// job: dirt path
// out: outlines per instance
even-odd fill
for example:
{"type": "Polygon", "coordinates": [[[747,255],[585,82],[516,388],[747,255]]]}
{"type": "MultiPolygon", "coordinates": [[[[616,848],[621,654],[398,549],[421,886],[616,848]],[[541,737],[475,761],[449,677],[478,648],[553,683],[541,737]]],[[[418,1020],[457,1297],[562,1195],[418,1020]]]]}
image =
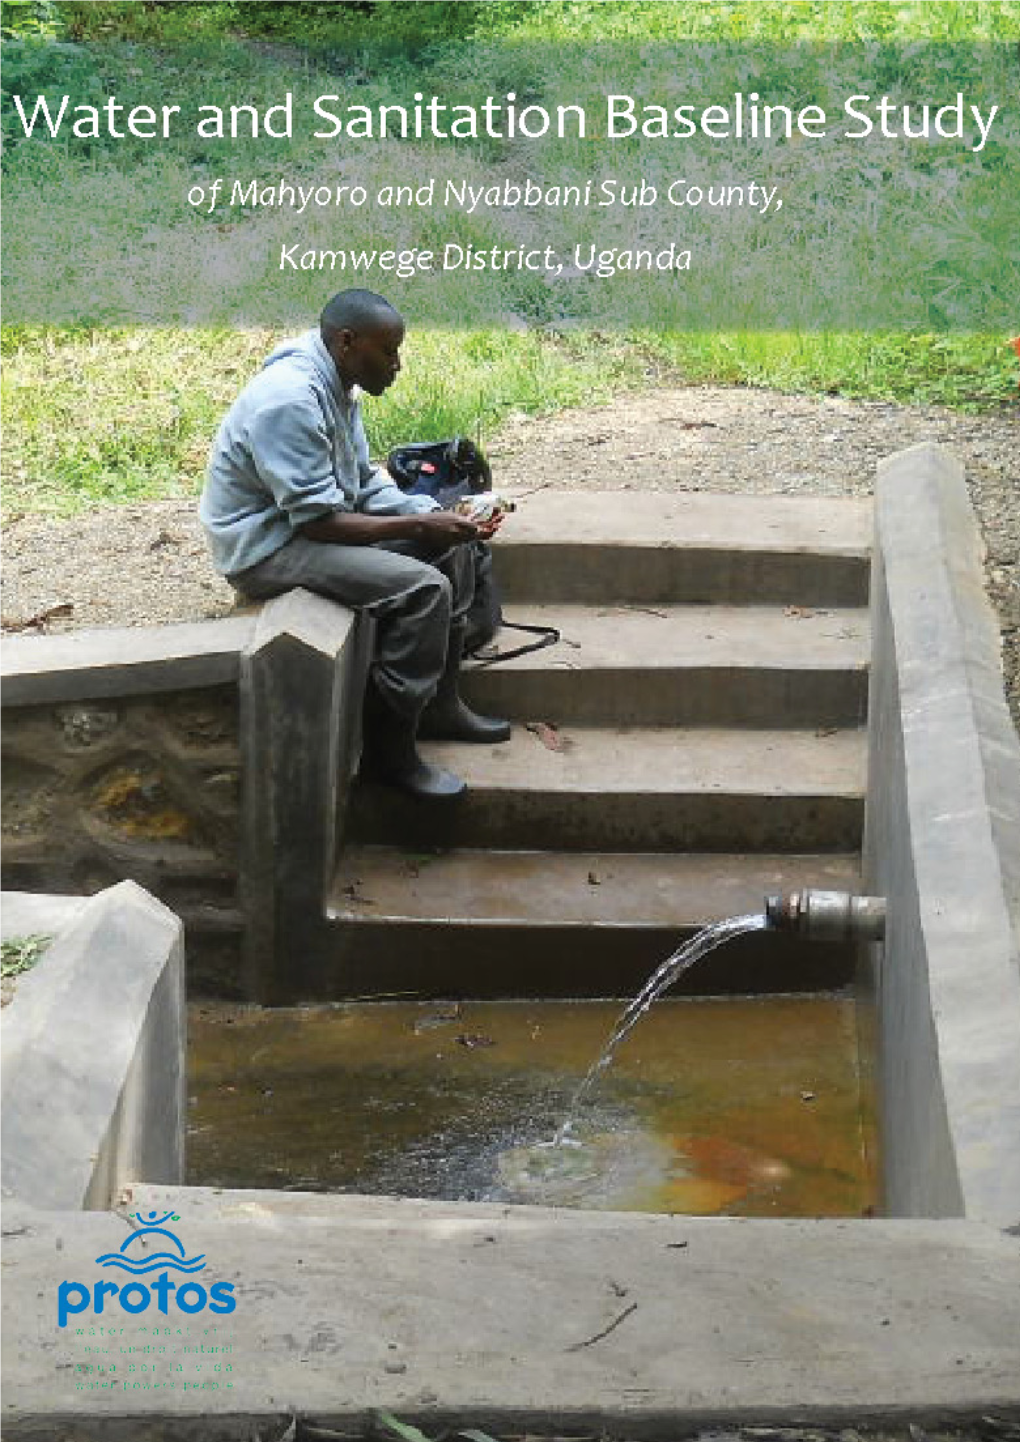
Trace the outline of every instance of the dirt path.
{"type": "MultiPolygon", "coordinates": [[[[570,410],[545,419],[512,417],[490,444],[497,487],[670,490],[848,495],[870,493],[879,459],[918,441],[935,440],[950,447],[965,466],[970,493],[988,548],[987,583],[1002,626],[1006,682],[1015,720],[1020,727],[1020,408],[1010,408],[991,415],[969,416],[943,409],[798,396],[740,388],[689,387],[623,396],[607,407],[570,410]]],[[[35,630],[195,619],[225,614],[232,607],[232,591],[212,573],[192,502],[183,500],[113,508],[61,523],[25,516],[7,528],[2,539],[5,568],[4,625],[15,628],[54,607],[68,607],[35,630]]]]}

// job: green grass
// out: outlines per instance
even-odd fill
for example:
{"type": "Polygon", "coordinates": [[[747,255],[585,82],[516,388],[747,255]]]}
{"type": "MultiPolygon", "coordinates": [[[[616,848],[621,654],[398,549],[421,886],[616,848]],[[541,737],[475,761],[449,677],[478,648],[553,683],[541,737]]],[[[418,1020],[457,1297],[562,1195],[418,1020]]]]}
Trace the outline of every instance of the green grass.
{"type": "MultiPolygon", "coordinates": [[[[382,400],[367,402],[367,422],[377,454],[400,442],[466,433],[488,442],[509,413],[547,414],[571,405],[603,403],[623,391],[688,381],[767,386],[791,392],[826,392],[861,398],[945,404],[967,409],[991,408],[1017,398],[1017,361],[1005,337],[806,334],[551,334],[533,331],[412,331],[404,350],[405,371],[397,385],[382,400]]],[[[279,337],[276,331],[11,329],[6,333],[2,401],[5,436],[6,512],[70,515],[92,507],[177,496],[194,498],[200,489],[208,448],[221,415],[279,337]]]]}
{"type": "MultiPolygon", "coordinates": [[[[14,513],[72,514],[92,506],[198,494],[208,450],[221,414],[281,335],[270,331],[99,330],[64,331],[23,328],[7,336],[2,392],[5,439],[5,508],[14,513]]],[[[486,439],[511,411],[541,414],[568,405],[607,399],[618,386],[636,383],[648,362],[619,339],[574,338],[568,344],[532,332],[413,332],[404,350],[406,373],[386,398],[368,403],[370,432],[379,452],[403,441],[466,433],[486,439]]]]}
{"type": "Polygon", "coordinates": [[[652,332],[643,337],[648,353],[688,380],[775,388],[786,392],[839,394],[854,399],[945,405],[964,410],[991,409],[1017,400],[1018,361],[1006,338],[969,333],[943,335],[814,333],[800,336],[781,333],[673,334],[652,332]]]}

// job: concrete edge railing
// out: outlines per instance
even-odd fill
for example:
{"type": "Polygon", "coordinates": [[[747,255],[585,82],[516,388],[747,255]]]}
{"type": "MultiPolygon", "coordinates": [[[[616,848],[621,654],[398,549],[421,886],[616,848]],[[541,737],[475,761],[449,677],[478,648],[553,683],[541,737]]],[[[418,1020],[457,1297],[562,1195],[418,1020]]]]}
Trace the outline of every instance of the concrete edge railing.
{"type": "Polygon", "coordinates": [[[246,929],[247,993],[265,1004],[314,992],[314,980],[329,953],[330,942],[325,900],[337,860],[349,785],[361,750],[360,706],[350,701],[362,697],[373,632],[351,610],[299,588],[266,604],[241,659],[242,849],[240,861],[240,890],[246,929]]]}
{"type": "Polygon", "coordinates": [[[127,880],[69,907],[67,897],[33,897],[27,912],[14,893],[5,927],[9,933],[19,914],[31,915],[35,929],[57,933],[36,967],[20,979],[15,996],[2,1015],[2,1179],[4,1193],[41,1210],[109,1209],[127,1181],[158,1176],[177,1183],[183,1179],[186,1066],[183,925],[173,913],[136,884],[127,880]]]}
{"type": "Polygon", "coordinates": [[[241,654],[256,630],[257,621],[254,615],[239,615],[216,620],[160,626],[94,628],[48,636],[19,636],[5,638],[0,663],[4,707],[38,705],[122,696],[132,696],[220,684],[238,680],[241,654]]]}
{"type": "Polygon", "coordinates": [[[1020,1322],[1020,1269],[1014,1240],[985,1226],[960,1221],[744,1220],[418,1202],[289,1196],[284,1216],[260,1193],[202,1193],[197,1201],[177,1189],[130,1188],[119,1214],[20,1214],[6,1248],[4,1436],[10,1442],[88,1438],[88,1442],[283,1441],[294,1418],[361,1437],[372,1408],[384,1409],[434,1435],[453,1427],[478,1426],[497,1433],[603,1434],[661,1442],[720,1428],[768,1427],[958,1426],[978,1417],[1017,1417],[1020,1404],[1015,1338],[1020,1322]],[[207,1259],[200,1283],[233,1287],[237,1307],[227,1315],[187,1315],[172,1294],[165,1316],[111,1299],[97,1317],[88,1292],[108,1275],[94,1261],[124,1243],[126,1214],[138,1207],[174,1209],[187,1252],[207,1259]],[[70,1278],[79,1284],[73,1314],[58,1326],[58,1297],[70,1278]]]}
{"type": "Polygon", "coordinates": [[[1020,749],[1004,700],[998,634],[983,587],[982,546],[959,463],[940,447],[925,443],[888,459],[879,469],[872,590],[873,643],[869,727],[869,775],[886,777],[885,785],[869,789],[864,848],[865,888],[890,900],[885,952],[877,973],[880,1093],[886,1210],[894,1216],[966,1216],[1008,1228],[1020,1222],[1020,749]]]}

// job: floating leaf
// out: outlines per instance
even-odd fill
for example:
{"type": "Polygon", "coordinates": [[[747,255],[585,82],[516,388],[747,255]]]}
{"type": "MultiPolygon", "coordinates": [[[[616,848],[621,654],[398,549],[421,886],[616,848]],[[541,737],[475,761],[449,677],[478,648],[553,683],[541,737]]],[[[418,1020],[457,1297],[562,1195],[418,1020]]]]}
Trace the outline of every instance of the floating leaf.
{"type": "Polygon", "coordinates": [[[415,1019],[412,1028],[415,1034],[421,1034],[460,1019],[461,1012],[459,1004],[455,1004],[452,1008],[431,1012],[415,1019]]]}

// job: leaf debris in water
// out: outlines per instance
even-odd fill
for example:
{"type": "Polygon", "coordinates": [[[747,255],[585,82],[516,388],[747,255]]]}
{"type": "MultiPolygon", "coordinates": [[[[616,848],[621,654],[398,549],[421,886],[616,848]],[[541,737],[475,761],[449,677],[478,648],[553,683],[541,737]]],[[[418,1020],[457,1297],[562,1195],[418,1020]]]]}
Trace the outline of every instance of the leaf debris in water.
{"type": "Polygon", "coordinates": [[[428,1013],[415,1019],[413,1026],[413,1032],[418,1035],[460,1019],[461,1013],[459,1004],[455,1004],[453,1007],[428,1013]]]}

